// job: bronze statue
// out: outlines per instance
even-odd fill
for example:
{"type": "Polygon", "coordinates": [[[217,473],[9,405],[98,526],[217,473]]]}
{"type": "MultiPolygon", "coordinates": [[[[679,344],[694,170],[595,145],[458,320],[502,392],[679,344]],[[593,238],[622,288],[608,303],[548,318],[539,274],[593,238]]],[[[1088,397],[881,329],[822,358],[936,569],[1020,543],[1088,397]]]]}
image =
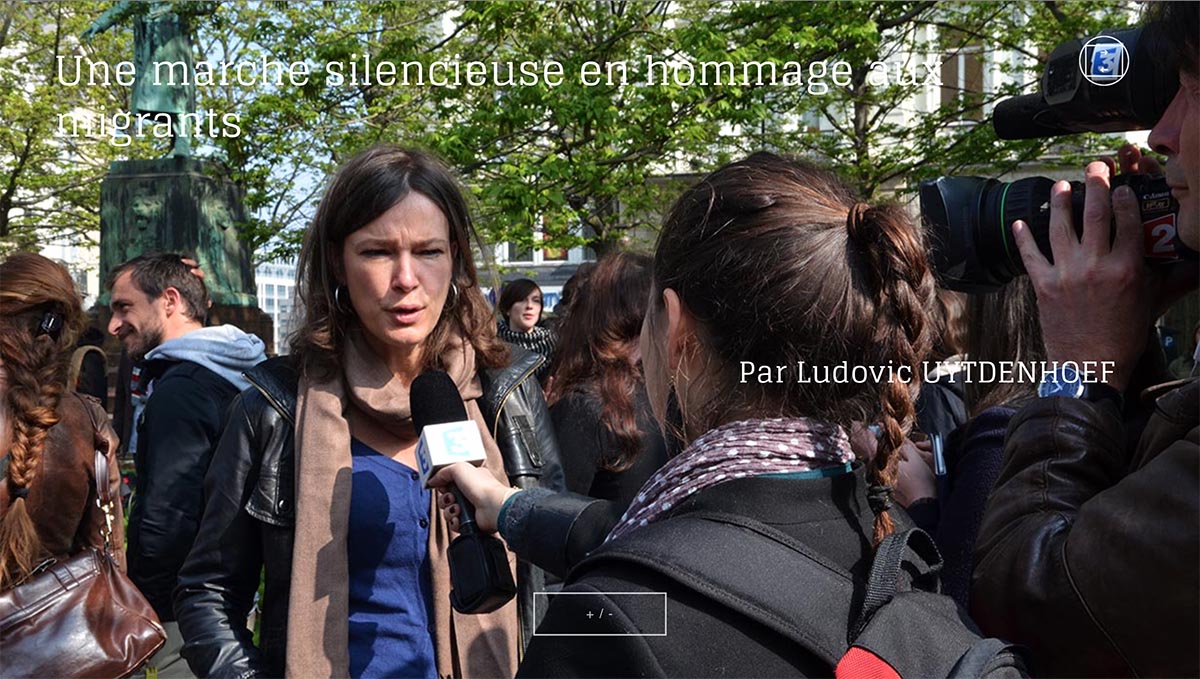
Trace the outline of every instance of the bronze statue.
{"type": "Polygon", "coordinates": [[[185,115],[196,113],[195,75],[188,19],[212,11],[213,3],[176,3],[160,0],[150,3],[121,0],[95,20],[81,36],[84,42],[132,17],[134,21],[134,62],[136,70],[130,108],[135,115],[151,116],[158,122],[165,116],[170,122],[173,140],[169,155],[187,157],[191,155],[190,134],[185,115]]]}

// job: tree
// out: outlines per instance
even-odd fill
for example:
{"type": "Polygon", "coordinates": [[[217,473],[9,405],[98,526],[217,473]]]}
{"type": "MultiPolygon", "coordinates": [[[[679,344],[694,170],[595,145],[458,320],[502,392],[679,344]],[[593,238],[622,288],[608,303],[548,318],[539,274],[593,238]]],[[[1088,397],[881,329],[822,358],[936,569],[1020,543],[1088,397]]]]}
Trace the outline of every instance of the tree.
{"type": "MultiPolygon", "coordinates": [[[[125,57],[117,40],[103,39],[85,54],[76,38],[101,10],[96,4],[62,3],[35,5],[12,1],[0,3],[0,253],[17,249],[36,249],[40,244],[63,237],[79,242],[92,242],[99,227],[99,183],[110,161],[124,157],[143,144],[114,130],[113,113],[127,110],[126,91],[115,85],[89,82],[88,71],[91,63],[114,64],[125,57]],[[78,85],[64,86],[58,80],[57,59],[63,57],[65,81],[71,82],[77,55],[84,73],[78,85]],[[59,120],[62,114],[77,116],[59,120]]],[[[118,127],[128,121],[117,118],[118,127]]]]}
{"type": "Polygon", "coordinates": [[[835,87],[819,98],[786,88],[773,90],[768,101],[771,119],[807,115],[814,124],[793,129],[777,125],[751,142],[813,156],[836,164],[864,198],[870,199],[882,189],[914,191],[920,178],[967,172],[997,177],[1036,159],[1113,152],[1111,139],[1095,134],[1064,139],[998,140],[991,125],[991,106],[1001,99],[1035,90],[1050,50],[1061,41],[1127,25],[1136,15],[1126,2],[1059,3],[1049,2],[970,3],[911,2],[907,3],[840,3],[835,7],[798,2],[796,24],[819,26],[835,24],[858,35],[852,46],[837,56],[850,65],[850,87],[835,87]],[[931,76],[943,82],[932,91],[939,101],[933,109],[913,116],[912,102],[928,95],[931,76]]]}
{"type": "Polygon", "coordinates": [[[351,154],[375,142],[395,139],[409,143],[423,139],[419,131],[428,124],[430,110],[420,102],[429,93],[423,88],[397,88],[385,99],[379,86],[332,85],[326,82],[326,64],[353,64],[366,53],[399,61],[419,58],[441,39],[432,29],[448,6],[444,3],[226,3],[197,28],[199,59],[218,65],[222,62],[287,63],[306,62],[311,72],[305,84],[297,85],[287,79],[246,86],[233,82],[200,88],[200,105],[218,112],[235,112],[241,117],[242,135],[212,139],[204,154],[220,165],[222,174],[240,187],[252,216],[241,232],[262,261],[294,254],[323,189],[325,177],[351,154]]]}
{"type": "MultiPolygon", "coordinates": [[[[680,186],[656,178],[705,172],[737,155],[764,148],[833,161],[868,199],[881,190],[913,189],[918,178],[964,170],[996,175],[1034,158],[1096,146],[1092,140],[1003,142],[996,140],[986,113],[996,99],[1030,89],[1045,53],[1061,40],[1128,23],[1132,16],[1124,2],[937,3],[929,0],[886,3],[670,2],[614,0],[610,2],[222,3],[195,23],[198,62],[305,62],[312,74],[306,83],[217,83],[199,88],[200,109],[240,115],[242,134],[210,139],[196,147],[242,188],[253,217],[242,233],[263,259],[294,252],[329,172],[359,149],[381,140],[429,148],[451,161],[477,199],[485,239],[526,248],[589,245],[599,253],[624,245],[632,234],[653,226],[680,186]],[[398,64],[534,64],[540,75],[530,84],[489,71],[484,84],[443,86],[423,77],[401,85],[327,80],[328,65],[365,68],[368,60],[398,64]],[[931,92],[938,103],[922,115],[906,115],[906,107],[931,92]],[[970,81],[984,65],[1002,76],[979,89],[970,81]],[[941,89],[925,84],[931,74],[956,79],[941,89]],[[561,67],[561,80],[547,83],[548,64],[561,67]],[[897,64],[881,83],[877,63],[897,64]],[[923,68],[941,60],[954,60],[955,68],[923,68]],[[716,64],[706,78],[683,76],[716,64]],[[813,71],[842,61],[847,71],[813,71]],[[996,61],[998,54],[1017,54],[1019,59],[996,61]]],[[[70,196],[84,218],[71,222],[95,224],[94,180],[104,159],[129,152],[91,141],[91,175],[73,178],[86,195],[70,196]]],[[[33,144],[44,164],[12,164],[27,184],[66,182],[58,146],[33,144]]],[[[41,112],[22,113],[14,130],[32,129],[68,104],[31,84],[41,112]]],[[[107,111],[126,94],[121,86],[72,93],[107,111]]],[[[69,36],[81,30],[79,14],[97,15],[97,6],[52,5],[58,15],[76,22],[61,33],[69,36]]],[[[90,47],[96,60],[122,58],[116,31],[90,47]]],[[[29,10],[5,9],[27,23],[21,31],[50,46],[49,33],[34,30],[29,10]]],[[[26,139],[4,129],[0,142],[17,151],[26,139]]],[[[37,187],[23,205],[37,205],[34,194],[68,195],[63,189],[37,187]]]]}

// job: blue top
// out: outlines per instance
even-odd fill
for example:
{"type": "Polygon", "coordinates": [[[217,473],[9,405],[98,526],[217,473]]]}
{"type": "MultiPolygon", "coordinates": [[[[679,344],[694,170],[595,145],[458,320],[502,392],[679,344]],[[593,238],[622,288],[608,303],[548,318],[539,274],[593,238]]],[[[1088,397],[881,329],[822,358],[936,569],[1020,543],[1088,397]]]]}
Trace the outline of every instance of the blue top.
{"type": "Polygon", "coordinates": [[[432,586],[428,551],[430,491],[421,486],[417,472],[352,438],[352,486],[347,547],[349,574],[349,672],[353,678],[392,677],[436,677],[433,635],[432,586]]]}

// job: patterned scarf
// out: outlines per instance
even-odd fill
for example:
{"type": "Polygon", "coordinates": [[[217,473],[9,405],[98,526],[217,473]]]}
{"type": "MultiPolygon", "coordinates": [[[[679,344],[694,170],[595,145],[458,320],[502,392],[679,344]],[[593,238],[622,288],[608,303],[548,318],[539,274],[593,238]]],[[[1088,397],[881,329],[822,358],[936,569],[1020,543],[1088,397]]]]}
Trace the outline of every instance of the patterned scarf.
{"type": "Polygon", "coordinates": [[[537,379],[542,382],[549,373],[551,360],[555,351],[558,339],[556,333],[545,327],[535,326],[528,332],[520,332],[511,328],[506,319],[501,318],[498,322],[498,337],[505,342],[530,350],[543,356],[546,360],[536,372],[537,379]]]}
{"type": "Polygon", "coordinates": [[[807,418],[746,419],[726,424],[709,431],[695,440],[680,454],[670,460],[646,482],[606,541],[612,540],[639,527],[663,518],[675,505],[702,490],[729,480],[762,475],[793,473],[835,468],[850,463],[854,458],[847,435],[839,426],[807,418]]]}

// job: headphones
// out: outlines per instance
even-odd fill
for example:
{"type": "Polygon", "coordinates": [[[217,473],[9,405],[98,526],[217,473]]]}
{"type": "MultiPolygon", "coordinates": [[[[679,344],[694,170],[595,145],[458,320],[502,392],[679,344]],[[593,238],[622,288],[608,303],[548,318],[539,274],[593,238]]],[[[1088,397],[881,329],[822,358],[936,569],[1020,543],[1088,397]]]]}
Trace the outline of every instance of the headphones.
{"type": "Polygon", "coordinates": [[[64,323],[64,319],[63,315],[56,312],[45,312],[34,336],[49,335],[55,342],[59,339],[64,323]]]}

